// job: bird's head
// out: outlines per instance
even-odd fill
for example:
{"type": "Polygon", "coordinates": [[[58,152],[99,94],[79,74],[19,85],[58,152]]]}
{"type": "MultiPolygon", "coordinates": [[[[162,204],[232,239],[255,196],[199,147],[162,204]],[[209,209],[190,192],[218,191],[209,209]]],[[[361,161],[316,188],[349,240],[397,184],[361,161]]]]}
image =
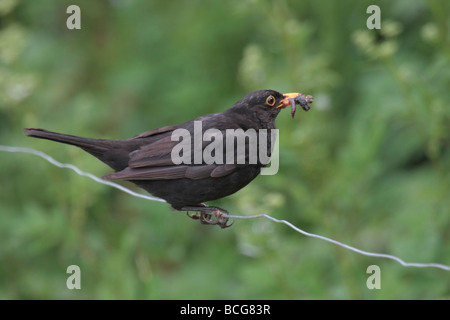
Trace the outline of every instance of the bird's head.
{"type": "Polygon", "coordinates": [[[243,104],[253,109],[258,109],[255,111],[259,113],[261,112],[276,117],[280,111],[288,106],[291,106],[291,114],[293,118],[296,111],[296,105],[299,104],[307,112],[310,108],[309,104],[313,102],[313,98],[312,96],[299,93],[287,93],[283,94],[274,90],[258,90],[248,94],[237,103],[239,104],[243,104]]]}

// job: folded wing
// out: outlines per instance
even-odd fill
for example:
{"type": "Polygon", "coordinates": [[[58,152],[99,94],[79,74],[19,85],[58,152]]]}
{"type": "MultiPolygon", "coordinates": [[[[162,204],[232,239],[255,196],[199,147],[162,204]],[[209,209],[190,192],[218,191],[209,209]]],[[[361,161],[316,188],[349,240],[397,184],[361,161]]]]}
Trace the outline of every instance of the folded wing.
{"type": "MultiPolygon", "coordinates": [[[[181,141],[171,141],[172,133],[177,127],[165,127],[141,134],[131,139],[145,139],[145,143],[138,149],[130,153],[129,158],[128,167],[120,171],[104,176],[103,179],[114,180],[165,180],[186,178],[193,179],[201,179],[210,177],[217,178],[225,176],[230,174],[236,170],[237,164],[207,164],[203,162],[202,164],[174,164],[172,160],[172,150],[181,141]]],[[[203,141],[202,146],[202,153],[205,148],[212,141],[203,141]]]]}

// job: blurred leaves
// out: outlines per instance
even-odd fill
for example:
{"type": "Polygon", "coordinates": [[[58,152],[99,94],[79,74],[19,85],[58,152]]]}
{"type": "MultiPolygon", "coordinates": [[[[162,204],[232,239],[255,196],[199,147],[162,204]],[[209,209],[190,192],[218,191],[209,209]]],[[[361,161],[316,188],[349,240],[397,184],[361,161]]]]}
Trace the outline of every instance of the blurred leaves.
{"type": "Polygon", "coordinates": [[[14,64],[16,63],[23,51],[27,41],[26,34],[26,30],[18,24],[12,24],[0,31],[0,87],[2,91],[0,95],[0,107],[10,106],[16,104],[30,95],[36,85],[36,77],[28,72],[13,72],[14,64]]]}
{"type": "MultiPolygon", "coordinates": [[[[184,122],[202,114],[222,111],[251,90],[270,88],[285,92],[299,91],[316,97],[309,113],[298,112],[294,121],[286,111],[276,119],[280,134],[280,170],[275,176],[261,176],[235,195],[213,202],[234,214],[267,214],[289,221],[307,231],[321,234],[366,250],[395,254],[407,261],[449,263],[450,221],[450,76],[449,1],[377,1],[382,16],[381,30],[366,30],[367,8],[371,1],[234,1],[220,2],[180,1],[176,3],[156,1],[28,1],[0,0],[0,144],[30,146],[100,176],[108,172],[107,167],[77,148],[24,138],[22,127],[38,127],[91,137],[122,139],[156,127],[184,122]],[[81,8],[82,30],[66,29],[66,7],[77,3],[81,8]]],[[[0,233],[0,298],[131,299],[335,299],[450,298],[448,274],[441,270],[404,268],[394,262],[364,257],[315,239],[306,238],[285,227],[263,219],[238,220],[231,229],[221,230],[197,224],[166,205],[133,198],[27,155],[3,153],[0,158],[1,196],[0,233]],[[67,265],[78,264],[82,270],[81,291],[70,291],[65,286],[67,265]],[[383,289],[371,291],[366,288],[366,268],[373,263],[381,267],[383,289]]]]}
{"type": "Polygon", "coordinates": [[[5,0],[0,3],[0,16],[3,16],[11,12],[17,4],[18,2],[18,0],[5,0]]]}

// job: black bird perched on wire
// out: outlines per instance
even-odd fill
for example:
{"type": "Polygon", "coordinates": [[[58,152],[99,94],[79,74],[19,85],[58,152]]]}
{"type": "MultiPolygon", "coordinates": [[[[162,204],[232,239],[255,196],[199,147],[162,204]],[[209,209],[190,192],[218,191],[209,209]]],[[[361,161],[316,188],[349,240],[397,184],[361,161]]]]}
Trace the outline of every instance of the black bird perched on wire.
{"type": "MultiPolygon", "coordinates": [[[[178,125],[164,127],[148,131],[126,140],[115,140],[93,139],[57,133],[41,129],[24,129],[25,133],[31,137],[46,139],[77,146],[94,156],[114,169],[115,173],[105,175],[103,179],[114,179],[131,181],[153,195],[165,199],[175,210],[196,212],[200,214],[187,215],[194,219],[198,219],[205,224],[218,225],[222,228],[229,227],[227,211],[216,207],[207,206],[204,202],[221,198],[234,193],[244,187],[256,177],[267,163],[259,157],[251,161],[251,151],[259,153],[261,148],[267,148],[267,156],[271,156],[274,137],[269,133],[255,141],[250,140],[251,135],[244,136],[242,149],[233,143],[231,150],[226,148],[226,140],[219,141],[232,130],[245,134],[251,130],[259,132],[263,129],[270,130],[275,128],[275,120],[281,109],[290,106],[293,118],[298,103],[306,111],[310,109],[309,103],[313,103],[313,97],[299,93],[282,94],[273,90],[258,90],[248,94],[224,112],[206,115],[178,125]],[[208,161],[202,155],[208,155],[217,161],[208,161]],[[201,133],[200,143],[195,141],[196,135],[201,133]],[[186,139],[187,135],[193,135],[194,139],[186,139]],[[208,132],[213,134],[206,138],[208,132]],[[183,137],[187,140],[180,143],[183,137]],[[260,146],[264,139],[266,143],[260,146]]],[[[233,141],[239,142],[237,136],[232,137],[233,141]]]]}

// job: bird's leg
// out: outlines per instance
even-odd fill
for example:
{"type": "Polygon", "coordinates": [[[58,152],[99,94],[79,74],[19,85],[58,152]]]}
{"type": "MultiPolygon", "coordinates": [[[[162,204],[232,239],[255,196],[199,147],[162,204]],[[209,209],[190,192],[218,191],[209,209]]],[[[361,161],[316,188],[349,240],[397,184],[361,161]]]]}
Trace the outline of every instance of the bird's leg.
{"type": "Polygon", "coordinates": [[[200,215],[196,214],[198,213],[193,214],[189,214],[189,210],[186,210],[186,215],[192,219],[196,220],[200,219],[200,215]]]}
{"type": "Polygon", "coordinates": [[[217,207],[210,207],[202,203],[197,206],[187,206],[180,209],[180,211],[186,211],[189,217],[195,220],[199,220],[203,224],[213,225],[217,225],[222,228],[226,228],[231,226],[234,222],[227,224],[229,219],[225,216],[229,213],[225,210],[217,207]],[[200,214],[189,214],[189,211],[194,211],[200,214]],[[215,219],[212,218],[212,215],[214,215],[215,219]]]}
{"type": "Polygon", "coordinates": [[[208,224],[208,221],[210,221],[211,215],[205,212],[204,210],[207,206],[202,203],[201,205],[197,206],[189,206],[181,208],[180,210],[185,211],[186,211],[186,215],[192,219],[197,220],[201,220],[199,221],[203,224],[208,224]],[[193,214],[189,214],[189,211],[194,211],[197,212],[193,214]]]}

